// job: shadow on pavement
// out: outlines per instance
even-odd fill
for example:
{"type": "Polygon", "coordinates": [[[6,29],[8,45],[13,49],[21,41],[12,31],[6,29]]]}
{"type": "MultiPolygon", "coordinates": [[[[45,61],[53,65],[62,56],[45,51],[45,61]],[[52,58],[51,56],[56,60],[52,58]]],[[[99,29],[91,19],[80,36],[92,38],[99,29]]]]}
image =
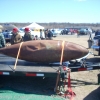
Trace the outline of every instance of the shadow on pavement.
{"type": "Polygon", "coordinates": [[[93,91],[84,98],[83,100],[100,100],[100,87],[98,88],[97,89],[93,91]]]}

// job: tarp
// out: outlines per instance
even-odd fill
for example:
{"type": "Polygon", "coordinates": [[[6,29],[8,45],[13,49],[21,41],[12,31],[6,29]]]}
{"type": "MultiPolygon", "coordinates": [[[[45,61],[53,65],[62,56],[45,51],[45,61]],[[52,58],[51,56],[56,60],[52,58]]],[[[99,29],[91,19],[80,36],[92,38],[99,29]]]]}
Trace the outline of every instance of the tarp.
{"type": "MultiPolygon", "coordinates": [[[[7,88],[0,88],[0,100],[65,100],[65,98],[55,95],[50,95],[52,96],[40,94],[36,93],[38,94],[36,94],[29,92],[27,92],[19,90],[9,88],[5,87],[7,88]]],[[[66,98],[66,100],[67,100],[67,99],[66,98]]]]}
{"type": "Polygon", "coordinates": [[[44,27],[36,23],[33,23],[31,24],[22,28],[23,29],[26,27],[27,27],[31,29],[44,29],[44,27]]]}

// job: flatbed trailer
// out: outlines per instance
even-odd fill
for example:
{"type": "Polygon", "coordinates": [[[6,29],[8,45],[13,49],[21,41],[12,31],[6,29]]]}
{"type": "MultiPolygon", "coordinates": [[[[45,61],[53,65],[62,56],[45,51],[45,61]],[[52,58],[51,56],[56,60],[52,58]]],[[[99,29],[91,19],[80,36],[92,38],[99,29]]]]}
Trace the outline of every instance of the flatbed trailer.
{"type": "MultiPolygon", "coordinates": [[[[71,92],[69,91],[62,91],[62,86],[64,90],[65,86],[66,80],[67,73],[70,73],[66,70],[64,70],[64,66],[58,65],[60,64],[46,64],[46,63],[44,64],[40,63],[30,62],[22,60],[17,59],[19,60],[18,61],[15,69],[14,70],[16,58],[11,57],[4,55],[0,54],[0,75],[22,76],[37,77],[55,77],[56,79],[56,83],[54,89],[54,91],[60,95],[68,96],[67,95],[66,93],[70,93],[71,92]],[[60,80],[61,79],[63,80],[60,80]]],[[[86,71],[100,69],[100,63],[88,62],[87,63],[85,59],[83,61],[83,58],[81,62],[74,63],[70,63],[68,67],[65,66],[67,68],[71,69],[71,72],[73,72],[86,71]]],[[[71,91],[72,94],[70,94],[72,97],[73,93],[75,92],[71,91]]],[[[68,83],[69,85],[70,81],[70,79],[68,83]]]]}
{"type": "MultiPolygon", "coordinates": [[[[48,64],[44,63],[46,64],[40,63],[30,62],[22,60],[19,60],[19,58],[16,66],[16,69],[14,69],[16,58],[11,57],[1,54],[0,55],[0,75],[6,75],[21,76],[30,76],[45,77],[57,77],[58,71],[60,67],[61,75],[61,77],[64,78],[65,76],[66,71],[64,71],[63,67],[62,67],[58,64],[48,64]]],[[[71,72],[85,71],[92,70],[100,69],[100,63],[98,63],[82,61],[80,64],[80,62],[74,63],[69,64],[69,68],[71,69],[71,72]]]]}
{"type": "MultiPolygon", "coordinates": [[[[11,57],[4,55],[0,54],[0,75],[6,75],[21,76],[30,76],[45,77],[57,77],[57,72],[58,74],[57,70],[58,72],[59,67],[58,65],[44,64],[37,63],[25,61],[23,60],[18,60],[16,67],[16,69],[14,69],[14,65],[15,65],[16,58],[11,57]]],[[[65,72],[66,71],[62,70],[61,76],[64,77],[65,72]]]]}

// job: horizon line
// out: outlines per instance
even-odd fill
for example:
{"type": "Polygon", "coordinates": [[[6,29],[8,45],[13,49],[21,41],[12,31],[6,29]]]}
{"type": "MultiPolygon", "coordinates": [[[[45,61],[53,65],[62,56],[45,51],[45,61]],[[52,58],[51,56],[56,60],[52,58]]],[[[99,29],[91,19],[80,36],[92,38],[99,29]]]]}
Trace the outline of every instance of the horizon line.
{"type": "Polygon", "coordinates": [[[75,23],[77,22],[0,22],[1,23],[65,23],[78,24],[100,24],[100,22],[83,22],[85,23],[82,22],[78,23],[80,22],[75,23]]]}

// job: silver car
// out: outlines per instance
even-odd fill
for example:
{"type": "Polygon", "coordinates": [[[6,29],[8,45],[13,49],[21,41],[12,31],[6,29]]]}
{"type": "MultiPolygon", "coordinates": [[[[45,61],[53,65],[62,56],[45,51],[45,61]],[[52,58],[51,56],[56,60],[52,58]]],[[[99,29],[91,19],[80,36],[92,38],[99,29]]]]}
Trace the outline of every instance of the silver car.
{"type": "Polygon", "coordinates": [[[53,35],[53,37],[57,37],[57,33],[58,34],[55,30],[51,30],[51,31],[53,35]]]}

